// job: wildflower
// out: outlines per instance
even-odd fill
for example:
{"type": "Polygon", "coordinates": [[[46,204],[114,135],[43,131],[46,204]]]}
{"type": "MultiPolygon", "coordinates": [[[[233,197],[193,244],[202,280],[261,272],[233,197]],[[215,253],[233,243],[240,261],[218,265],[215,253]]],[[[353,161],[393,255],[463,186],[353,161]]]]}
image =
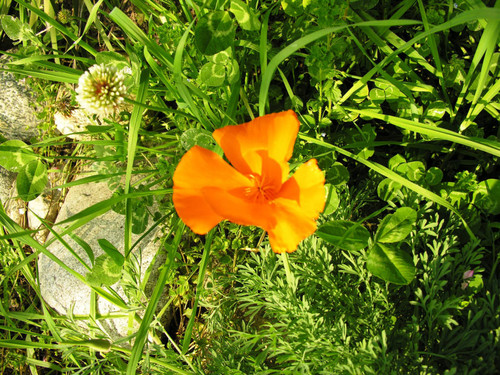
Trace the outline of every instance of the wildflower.
{"type": "Polygon", "coordinates": [[[462,290],[463,289],[466,289],[468,286],[471,278],[472,279],[474,275],[474,270],[469,270],[465,272],[464,272],[463,276],[463,280],[464,280],[461,285],[462,290]]]}
{"type": "Polygon", "coordinates": [[[124,84],[124,75],[122,71],[118,71],[116,67],[101,64],[99,65],[94,65],[80,77],[77,89],[76,88],[77,95],[76,99],[82,108],[84,108],[89,113],[101,115],[109,115],[115,111],[119,104],[121,104],[126,93],[126,88],[124,84]]]}
{"type": "Polygon", "coordinates": [[[288,178],[289,170],[288,161],[291,157],[299,126],[299,122],[294,111],[286,111],[257,118],[250,122],[239,125],[228,126],[214,131],[213,136],[224,152],[231,165],[226,162],[216,153],[195,145],[183,156],[173,176],[173,203],[180,217],[196,234],[205,234],[222,220],[228,220],[237,224],[257,226],[268,232],[272,249],[278,253],[295,251],[299,243],[316,230],[316,221],[325,204],[324,176],[314,158],[298,167],[294,175],[288,178]]]}

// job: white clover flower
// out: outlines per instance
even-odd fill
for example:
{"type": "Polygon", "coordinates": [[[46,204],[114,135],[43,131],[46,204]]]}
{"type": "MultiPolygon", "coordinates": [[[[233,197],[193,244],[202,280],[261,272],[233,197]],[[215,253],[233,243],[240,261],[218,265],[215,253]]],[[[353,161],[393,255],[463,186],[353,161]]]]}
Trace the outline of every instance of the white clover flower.
{"type": "Polygon", "coordinates": [[[77,94],[76,99],[82,108],[89,113],[104,116],[108,115],[114,112],[118,106],[123,102],[126,92],[126,88],[124,84],[124,75],[122,71],[118,71],[114,66],[108,66],[102,64],[98,65],[94,65],[79,78],[78,86],[76,90],[77,94]]]}

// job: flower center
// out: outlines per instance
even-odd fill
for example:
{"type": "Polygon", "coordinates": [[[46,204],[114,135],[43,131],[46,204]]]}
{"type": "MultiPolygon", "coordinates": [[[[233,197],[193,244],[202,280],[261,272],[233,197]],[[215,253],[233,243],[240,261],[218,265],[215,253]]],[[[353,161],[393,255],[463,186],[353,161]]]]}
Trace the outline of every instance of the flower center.
{"type": "Polygon", "coordinates": [[[245,194],[247,197],[260,203],[271,203],[277,196],[277,192],[274,186],[265,183],[264,179],[261,176],[252,174],[247,176],[251,179],[254,185],[247,188],[246,187],[245,194]]]}
{"type": "Polygon", "coordinates": [[[95,85],[95,94],[98,96],[103,96],[107,94],[110,90],[109,83],[105,81],[97,81],[95,85]]]}

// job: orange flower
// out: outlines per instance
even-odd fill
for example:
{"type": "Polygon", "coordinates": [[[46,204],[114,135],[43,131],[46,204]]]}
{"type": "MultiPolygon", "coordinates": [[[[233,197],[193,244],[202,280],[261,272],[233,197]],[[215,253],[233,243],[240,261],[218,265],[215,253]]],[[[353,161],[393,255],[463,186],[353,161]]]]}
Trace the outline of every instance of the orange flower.
{"type": "Polygon", "coordinates": [[[232,166],[226,162],[216,153],[198,146],[192,147],[182,158],[173,176],[173,202],[179,216],[196,234],[205,234],[222,220],[228,220],[241,225],[258,226],[268,232],[271,246],[274,252],[294,252],[301,241],[316,231],[316,221],[325,204],[324,175],[317,165],[316,159],[312,159],[298,167],[295,173],[288,179],[289,171],[288,160],[292,157],[293,148],[299,129],[299,122],[295,113],[290,111],[266,115],[244,124],[224,127],[213,132],[213,136],[225,153],[232,166]]]}

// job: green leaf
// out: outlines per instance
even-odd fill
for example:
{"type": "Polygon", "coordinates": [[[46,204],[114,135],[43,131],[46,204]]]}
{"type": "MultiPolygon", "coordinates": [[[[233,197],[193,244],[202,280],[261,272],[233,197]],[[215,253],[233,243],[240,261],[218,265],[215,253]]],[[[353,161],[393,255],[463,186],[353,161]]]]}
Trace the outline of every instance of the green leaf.
{"type": "Polygon", "coordinates": [[[303,1],[304,0],[281,0],[281,4],[286,14],[293,17],[296,17],[300,15],[304,12],[303,1]]]}
{"type": "Polygon", "coordinates": [[[0,18],[0,24],[2,28],[9,38],[10,39],[16,41],[21,40],[19,41],[29,40],[32,35],[32,31],[30,27],[19,19],[13,17],[8,15],[2,15],[0,18]]]}
{"type": "Polygon", "coordinates": [[[375,238],[375,242],[390,243],[395,243],[404,240],[412,230],[417,218],[417,214],[416,211],[408,207],[403,207],[396,210],[394,214],[389,214],[383,219],[378,228],[375,238]]]}
{"type": "Polygon", "coordinates": [[[0,144],[0,165],[9,171],[14,172],[18,172],[23,169],[25,165],[33,161],[38,159],[38,157],[31,149],[27,144],[22,141],[18,140],[10,140],[0,144]]]}
{"type": "Polygon", "coordinates": [[[240,0],[231,0],[230,12],[232,12],[242,29],[250,31],[259,30],[261,26],[260,22],[258,18],[253,11],[247,4],[240,0]]]}
{"type": "Polygon", "coordinates": [[[340,163],[336,162],[328,169],[327,174],[327,181],[333,185],[340,185],[344,184],[348,182],[350,177],[347,168],[340,163]]]}
{"type": "Polygon", "coordinates": [[[120,70],[124,68],[129,66],[127,59],[119,53],[110,51],[103,51],[105,52],[100,52],[96,54],[95,59],[97,64],[102,64],[115,66],[118,70],[120,70]]]}
{"type": "Polygon", "coordinates": [[[437,101],[430,103],[425,112],[424,117],[429,120],[434,121],[440,120],[444,115],[445,113],[449,111],[446,104],[442,101],[437,101]]]}
{"type": "Polygon", "coordinates": [[[403,163],[406,163],[406,159],[402,156],[399,154],[397,154],[395,155],[389,159],[388,166],[391,170],[395,170],[397,166],[403,163]]]}
{"type": "Polygon", "coordinates": [[[374,275],[388,282],[401,285],[407,285],[415,278],[415,268],[411,256],[404,251],[400,250],[396,246],[388,244],[375,243],[368,254],[367,261],[367,269],[374,275]]]}
{"type": "Polygon", "coordinates": [[[89,285],[96,287],[106,286],[110,286],[114,284],[120,280],[122,272],[122,266],[118,265],[113,258],[106,254],[102,254],[102,255],[96,258],[94,266],[92,269],[92,271],[86,274],[86,279],[89,285]]]}
{"type": "Polygon", "coordinates": [[[425,180],[430,186],[434,186],[438,184],[442,181],[443,176],[443,172],[439,168],[435,167],[431,167],[426,173],[425,176],[425,180]]]}
{"type": "Polygon", "coordinates": [[[377,188],[377,193],[380,199],[384,200],[384,201],[388,202],[392,200],[396,197],[398,192],[402,189],[402,184],[395,181],[389,178],[386,178],[380,182],[377,188]]]}
{"type": "Polygon", "coordinates": [[[323,212],[324,215],[329,215],[336,211],[339,205],[340,201],[336,190],[335,187],[330,184],[326,184],[325,186],[326,192],[326,201],[325,208],[323,212]]]}
{"type": "Polygon", "coordinates": [[[240,73],[239,66],[238,62],[234,59],[230,59],[230,64],[226,65],[227,74],[226,74],[228,82],[232,85],[236,83],[238,80],[240,75],[238,74],[240,73]]]}
{"type": "Polygon", "coordinates": [[[332,244],[344,250],[353,251],[360,250],[368,246],[368,242],[370,237],[370,234],[366,228],[359,224],[354,222],[340,220],[338,221],[332,221],[321,226],[316,233],[319,237],[332,244]]]}
{"type": "Polygon", "coordinates": [[[201,68],[199,76],[199,81],[204,84],[208,86],[216,87],[221,86],[224,82],[226,75],[226,67],[221,64],[212,62],[208,62],[201,68]]]}
{"type": "Polygon", "coordinates": [[[84,250],[88,257],[91,263],[91,265],[94,265],[95,259],[95,257],[92,249],[88,243],[86,242],[81,238],[75,234],[71,232],[67,234],[84,250]]]}
{"type": "Polygon", "coordinates": [[[376,104],[379,104],[385,101],[386,99],[386,95],[384,90],[378,88],[374,88],[370,90],[369,96],[372,102],[376,104]]]}
{"type": "Polygon", "coordinates": [[[106,254],[119,266],[123,266],[124,262],[124,257],[116,247],[107,240],[105,239],[99,239],[97,240],[99,245],[106,254]]]}
{"type": "Polygon", "coordinates": [[[500,180],[496,179],[489,179],[479,183],[477,188],[474,192],[473,197],[473,202],[490,214],[495,215],[500,214],[500,180]]]}
{"type": "Polygon", "coordinates": [[[137,234],[141,234],[146,230],[149,218],[149,212],[145,204],[141,201],[136,204],[133,203],[132,218],[132,233],[137,234]]]}
{"type": "Polygon", "coordinates": [[[212,55],[225,49],[233,45],[235,37],[236,28],[228,12],[222,11],[216,11],[218,12],[209,13],[201,18],[195,29],[195,44],[200,52],[206,55],[212,55]]]}
{"type": "Polygon", "coordinates": [[[20,170],[16,180],[18,194],[23,201],[30,201],[34,199],[43,192],[47,184],[48,180],[47,167],[39,160],[34,160],[27,164],[20,170]]]}
{"type": "Polygon", "coordinates": [[[425,176],[425,167],[423,163],[419,161],[414,161],[400,164],[396,167],[396,172],[406,177],[411,181],[418,181],[425,176]]]}
{"type": "Polygon", "coordinates": [[[183,148],[187,151],[193,146],[197,145],[210,150],[214,150],[217,146],[210,132],[203,129],[190,128],[181,135],[180,142],[183,148]]]}

